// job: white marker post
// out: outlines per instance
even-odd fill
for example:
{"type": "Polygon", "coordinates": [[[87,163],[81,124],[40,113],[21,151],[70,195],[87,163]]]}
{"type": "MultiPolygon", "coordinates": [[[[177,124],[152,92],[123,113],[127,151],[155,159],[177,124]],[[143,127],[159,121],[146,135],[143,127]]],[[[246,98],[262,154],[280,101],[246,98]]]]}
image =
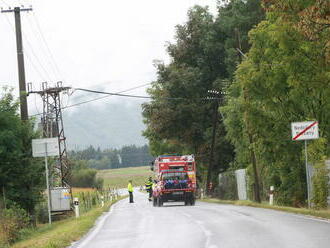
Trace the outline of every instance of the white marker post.
{"type": "Polygon", "coordinates": [[[104,205],[104,196],[102,194],[101,199],[101,206],[103,209],[104,205]]]}
{"type": "Polygon", "coordinates": [[[272,205],[274,204],[274,186],[270,186],[270,191],[269,200],[269,204],[272,205]]]}
{"type": "Polygon", "coordinates": [[[59,138],[47,138],[43,139],[33,139],[32,142],[33,157],[44,157],[45,159],[45,169],[47,189],[48,203],[48,215],[49,223],[50,225],[52,221],[51,218],[51,208],[50,191],[49,182],[48,161],[48,156],[59,156],[58,139],[59,138]]]}
{"type": "Polygon", "coordinates": [[[77,218],[79,218],[80,215],[79,210],[79,200],[76,196],[74,199],[75,216],[77,218]]]}
{"type": "Polygon", "coordinates": [[[311,185],[309,172],[308,165],[308,159],[307,144],[307,140],[318,139],[319,137],[318,126],[318,122],[316,121],[309,121],[305,122],[299,122],[291,123],[292,133],[292,140],[296,141],[300,140],[304,140],[305,142],[305,160],[306,172],[307,186],[308,206],[310,209],[311,205],[311,196],[310,187],[311,185]]]}

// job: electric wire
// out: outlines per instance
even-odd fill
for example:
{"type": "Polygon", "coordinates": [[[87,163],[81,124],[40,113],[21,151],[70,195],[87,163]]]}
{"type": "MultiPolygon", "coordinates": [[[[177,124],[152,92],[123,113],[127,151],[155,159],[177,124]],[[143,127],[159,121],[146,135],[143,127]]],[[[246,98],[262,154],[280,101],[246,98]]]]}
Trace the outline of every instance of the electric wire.
{"type": "MultiPolygon", "coordinates": [[[[35,19],[37,33],[34,28],[33,30],[32,20],[31,20],[29,12],[27,12],[28,21],[31,28],[32,34],[33,32],[33,37],[39,37],[42,43],[43,42],[46,49],[43,49],[43,52],[45,52],[46,56],[50,58],[50,62],[46,59],[41,60],[35,51],[26,33],[22,29],[22,33],[25,40],[29,48],[29,50],[27,50],[26,54],[27,58],[29,53],[36,58],[35,59],[46,76],[42,76],[43,80],[46,81],[45,78],[52,79],[49,72],[44,66],[45,63],[41,63],[45,61],[50,65],[50,68],[55,79],[58,77],[59,78],[63,78],[63,77],[55,61],[54,57],[52,53],[42,32],[41,26],[38,22],[37,16],[32,12],[35,19]],[[48,52],[49,55],[47,55],[47,50],[48,52]]],[[[40,70],[36,69],[37,67],[34,65],[32,65],[39,76],[41,76],[40,70]]],[[[13,28],[15,34],[15,32],[13,26],[9,20],[9,18],[5,15],[7,20],[12,28],[13,28]]],[[[0,1],[9,7],[11,6],[3,0],[0,1]]],[[[20,1],[17,2],[23,7],[25,5],[20,1]]],[[[29,61],[34,64],[32,60],[30,55],[29,61]]],[[[21,17],[25,19],[25,15],[21,17]]]]}
{"type": "MultiPolygon", "coordinates": [[[[58,64],[57,64],[54,56],[46,39],[43,31],[42,30],[39,20],[37,16],[34,12],[32,12],[32,16],[37,28],[39,35],[39,36],[43,42],[49,55],[50,59],[53,62],[51,63],[53,67],[61,79],[61,80],[65,80],[62,73],[59,68],[58,64]]],[[[28,16],[29,20],[31,20],[29,12],[27,16],[28,16]]],[[[30,23],[32,27],[32,22],[30,22],[30,23]]]]}
{"type": "MultiPolygon", "coordinates": [[[[113,96],[111,95],[106,95],[106,96],[95,98],[88,100],[80,102],[70,105],[64,106],[66,107],[61,107],[61,111],[62,110],[69,108],[78,106],[84,104],[92,102],[106,98],[113,96]]],[[[137,86],[121,91],[117,92],[117,94],[119,94],[127,92],[140,88],[144,87],[151,84],[152,83],[148,83],[141,85],[137,86]]],[[[37,113],[39,114],[30,115],[30,117],[39,116],[37,115],[42,115],[42,113],[37,113]]]]}
{"type": "Polygon", "coordinates": [[[116,96],[132,98],[147,99],[157,99],[162,100],[160,99],[167,100],[219,100],[222,98],[214,97],[199,97],[195,98],[183,97],[156,97],[146,96],[136,95],[122,94],[122,92],[118,93],[107,92],[94,90],[81,88],[75,88],[74,90],[84,91],[87,92],[99,94],[103,94],[112,96],[116,96]]]}
{"type": "Polygon", "coordinates": [[[43,59],[46,63],[43,64],[46,65],[47,63],[49,69],[54,77],[60,79],[61,77],[59,73],[57,72],[56,68],[53,64],[52,58],[49,53],[43,40],[40,33],[33,23],[30,12],[26,12],[28,13],[23,17],[27,19],[27,23],[29,24],[29,30],[26,29],[26,32],[30,31],[32,35],[30,36],[33,37],[35,42],[32,43],[34,44],[38,44],[38,50],[40,54],[43,54],[43,59]]]}
{"type": "MultiPolygon", "coordinates": [[[[81,105],[87,103],[103,99],[109,97],[113,96],[109,94],[108,95],[101,97],[95,98],[81,102],[67,106],[67,107],[61,109],[63,109],[68,108],[81,105]]],[[[120,91],[115,94],[119,94],[127,92],[140,88],[144,87],[151,84],[152,83],[148,83],[141,85],[131,88],[121,91],[120,91]]]]}
{"type": "MultiPolygon", "coordinates": [[[[26,56],[28,57],[32,54],[42,70],[44,74],[42,77],[44,81],[45,79],[46,78],[51,79],[50,75],[44,67],[40,60],[36,54],[33,48],[31,43],[27,37],[27,36],[23,30],[22,33],[22,34],[26,42],[26,43],[30,49],[25,50],[26,52],[26,56]],[[46,76],[46,77],[44,76],[45,74],[46,76]],[[30,55],[28,54],[31,53],[30,55]]],[[[15,34],[15,30],[14,26],[10,21],[8,16],[6,15],[4,15],[9,25],[15,34]]],[[[39,75],[40,77],[41,75],[41,74],[39,70],[35,68],[37,68],[33,62],[30,64],[33,64],[32,65],[39,75]]],[[[30,58],[28,58],[31,63],[32,59],[31,56],[30,58]]]]}
{"type": "MultiPolygon", "coordinates": [[[[25,53],[25,54],[27,58],[31,64],[36,73],[40,76],[42,80],[47,81],[46,78],[48,78],[44,76],[40,71],[33,61],[29,54],[30,53],[25,53]]],[[[15,29],[13,25],[10,21],[8,16],[6,15],[4,15],[7,22],[14,34],[15,34],[15,29]]]]}
{"type": "MultiPolygon", "coordinates": [[[[24,37],[27,44],[30,49],[31,54],[34,56],[40,67],[47,76],[50,81],[52,81],[52,77],[51,77],[49,72],[46,70],[39,58],[36,54],[35,50],[34,50],[32,45],[28,38],[27,39],[27,35],[22,30],[23,37],[24,37]]],[[[55,79],[54,81],[56,81],[55,79]]]]}

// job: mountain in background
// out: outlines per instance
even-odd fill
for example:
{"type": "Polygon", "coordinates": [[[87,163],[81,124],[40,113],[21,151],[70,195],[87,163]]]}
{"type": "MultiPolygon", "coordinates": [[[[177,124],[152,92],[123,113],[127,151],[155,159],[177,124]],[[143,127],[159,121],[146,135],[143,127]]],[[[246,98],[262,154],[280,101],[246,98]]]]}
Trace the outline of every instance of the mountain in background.
{"type": "Polygon", "coordinates": [[[75,107],[75,109],[68,109],[63,111],[63,119],[68,148],[70,150],[79,150],[84,149],[90,145],[104,149],[109,148],[119,148],[125,145],[132,145],[141,146],[146,144],[147,140],[142,136],[142,132],[145,128],[142,120],[141,109],[141,105],[144,101],[131,99],[115,99],[107,103],[99,104],[91,103],[75,107]]]}

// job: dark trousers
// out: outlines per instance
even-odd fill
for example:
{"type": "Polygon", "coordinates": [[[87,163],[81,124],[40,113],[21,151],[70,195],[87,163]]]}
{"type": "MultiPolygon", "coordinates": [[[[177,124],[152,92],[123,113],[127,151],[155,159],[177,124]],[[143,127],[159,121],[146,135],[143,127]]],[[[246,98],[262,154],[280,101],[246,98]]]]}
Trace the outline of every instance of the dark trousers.
{"type": "Polygon", "coordinates": [[[152,193],[153,193],[152,189],[149,189],[149,198],[152,198],[152,193]]]}
{"type": "Polygon", "coordinates": [[[129,203],[133,203],[133,192],[129,192],[129,203]]]}

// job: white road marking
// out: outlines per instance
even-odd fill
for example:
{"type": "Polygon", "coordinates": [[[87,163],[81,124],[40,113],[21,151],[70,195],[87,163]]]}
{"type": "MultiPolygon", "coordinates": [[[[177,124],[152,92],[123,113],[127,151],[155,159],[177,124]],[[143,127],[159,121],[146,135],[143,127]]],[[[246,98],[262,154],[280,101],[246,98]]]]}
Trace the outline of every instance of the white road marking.
{"type": "Polygon", "coordinates": [[[100,221],[97,225],[92,231],[91,233],[88,233],[86,239],[85,239],[76,247],[78,248],[82,248],[88,244],[97,234],[102,228],[106,220],[110,215],[113,211],[115,204],[113,204],[110,208],[109,212],[106,215],[102,216],[100,221]]]}
{"type": "Polygon", "coordinates": [[[204,226],[204,222],[199,220],[194,219],[190,214],[184,213],[182,214],[187,217],[192,221],[198,225],[203,232],[206,237],[205,248],[219,248],[215,245],[210,245],[211,240],[211,236],[213,235],[211,231],[210,231],[204,226]]]}

